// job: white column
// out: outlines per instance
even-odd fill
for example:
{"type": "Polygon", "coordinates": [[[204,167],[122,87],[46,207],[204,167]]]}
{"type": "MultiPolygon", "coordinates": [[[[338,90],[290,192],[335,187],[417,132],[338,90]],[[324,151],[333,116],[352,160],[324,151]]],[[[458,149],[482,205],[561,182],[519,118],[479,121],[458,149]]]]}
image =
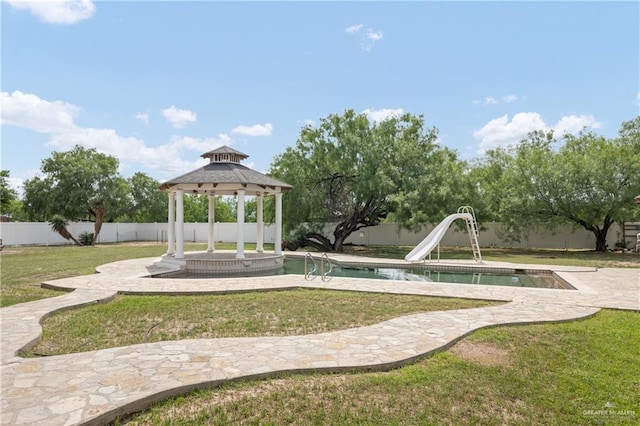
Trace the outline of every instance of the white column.
{"type": "Polygon", "coordinates": [[[175,192],[171,191],[168,198],[168,227],[167,231],[168,249],[166,254],[170,256],[175,255],[175,192]]]}
{"type": "Polygon", "coordinates": [[[208,207],[208,245],[207,252],[215,252],[214,243],[214,230],[215,208],[215,194],[209,194],[208,197],[209,204],[208,207]]]}
{"type": "Polygon", "coordinates": [[[184,197],[184,190],[177,190],[176,193],[176,249],[175,258],[180,259],[184,258],[184,197]]]}
{"type": "Polygon", "coordinates": [[[264,238],[263,208],[263,193],[259,193],[256,199],[257,217],[257,233],[256,250],[259,254],[264,252],[263,244],[264,238]]]}
{"type": "Polygon", "coordinates": [[[274,249],[274,253],[278,255],[282,254],[282,193],[279,192],[275,194],[275,234],[274,249]]]}
{"type": "Polygon", "coordinates": [[[245,190],[238,190],[237,193],[237,248],[236,259],[245,259],[244,252],[244,201],[245,190]]]}

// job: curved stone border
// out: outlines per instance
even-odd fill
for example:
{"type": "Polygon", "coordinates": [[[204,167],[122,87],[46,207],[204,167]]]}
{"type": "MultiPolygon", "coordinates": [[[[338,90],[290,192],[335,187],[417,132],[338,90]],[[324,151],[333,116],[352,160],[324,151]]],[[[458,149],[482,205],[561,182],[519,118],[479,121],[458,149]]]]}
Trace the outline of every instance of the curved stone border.
{"type": "Polygon", "coordinates": [[[496,325],[569,320],[593,315],[601,306],[634,309],[640,305],[640,270],[589,270],[553,268],[579,290],[574,291],[445,284],[433,284],[357,279],[334,279],[328,282],[307,282],[300,276],[261,277],[233,279],[197,279],[181,280],[144,278],[149,272],[150,258],[103,265],[98,274],[48,282],[46,286],[76,291],[63,296],[2,308],[2,424],[58,425],[101,424],[122,415],[146,408],[152,402],[198,388],[215,386],[226,381],[255,377],[263,377],[282,372],[318,371],[379,370],[393,368],[448,347],[462,337],[479,328],[496,325]],[[41,332],[39,321],[53,311],[109,300],[118,293],[187,294],[261,290],[305,287],[473,298],[512,301],[504,305],[482,308],[423,313],[404,316],[370,326],[306,336],[206,339],[151,343],[59,356],[26,359],[16,356],[17,351],[37,340],[41,332]],[[613,285],[618,291],[609,293],[613,285]]]}

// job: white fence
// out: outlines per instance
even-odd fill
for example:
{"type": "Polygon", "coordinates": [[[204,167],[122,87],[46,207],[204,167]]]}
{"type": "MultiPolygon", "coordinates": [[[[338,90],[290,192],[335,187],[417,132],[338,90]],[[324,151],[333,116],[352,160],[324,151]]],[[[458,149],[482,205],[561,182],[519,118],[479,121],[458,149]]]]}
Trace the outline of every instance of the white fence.
{"type": "MultiPolygon", "coordinates": [[[[534,248],[569,249],[595,249],[595,238],[594,234],[583,229],[576,229],[570,226],[559,227],[552,231],[540,230],[533,230],[526,235],[522,235],[519,242],[510,242],[500,237],[502,227],[500,223],[486,223],[481,225],[478,239],[481,247],[534,248]]],[[[361,245],[401,245],[414,246],[421,242],[433,229],[436,225],[425,226],[420,232],[415,233],[404,230],[398,230],[395,224],[382,224],[375,227],[365,228],[351,235],[346,242],[361,245]]],[[[442,240],[441,246],[470,246],[470,241],[466,231],[461,231],[453,224],[442,240]]],[[[608,247],[613,248],[616,242],[622,238],[621,228],[615,223],[609,230],[607,241],[608,247]]]]}
{"type": "MultiPolygon", "coordinates": [[[[575,229],[569,226],[558,228],[552,232],[536,230],[522,236],[520,243],[511,243],[500,238],[501,225],[497,223],[486,223],[480,232],[479,239],[481,247],[544,248],[567,249],[593,249],[595,245],[595,238],[593,234],[582,229],[575,229]]],[[[0,226],[0,238],[5,246],[34,245],[52,245],[73,244],[52,231],[48,223],[25,223],[3,222],[0,226]]],[[[345,242],[361,245],[397,245],[416,246],[436,225],[425,226],[421,232],[415,233],[403,230],[398,231],[396,224],[382,224],[378,226],[366,228],[352,234],[345,242]]],[[[130,241],[153,241],[162,242],[167,240],[167,223],[104,223],[98,239],[98,243],[108,243],[130,241]]],[[[207,223],[184,223],[184,237],[186,242],[206,242],[208,233],[207,223]]],[[[214,229],[214,241],[219,242],[236,242],[237,227],[236,223],[216,223],[214,229]]],[[[442,246],[469,246],[469,240],[466,233],[452,226],[442,241],[442,246]]],[[[87,222],[69,223],[68,230],[76,238],[83,232],[94,232],[93,223],[87,222]]],[[[607,244],[612,249],[621,238],[621,228],[615,223],[609,230],[607,244]]],[[[256,223],[245,223],[244,228],[245,242],[256,242],[257,228],[256,223]]],[[[273,243],[275,239],[275,225],[265,225],[264,243],[273,243]]]]}
{"type": "MultiPolygon", "coordinates": [[[[5,222],[0,224],[0,237],[4,246],[35,245],[52,245],[73,244],[73,242],[64,239],[57,233],[51,230],[51,226],[47,223],[21,222],[5,222]]],[[[98,238],[98,243],[109,243],[131,241],[153,241],[162,242],[167,240],[167,223],[104,223],[98,238]]],[[[186,242],[206,242],[208,237],[208,225],[204,223],[184,223],[184,238],[186,242]]],[[[216,223],[214,229],[214,241],[236,242],[237,227],[236,223],[216,223]]],[[[83,232],[94,233],[94,224],[90,222],[73,222],[66,227],[76,239],[83,232]]],[[[255,223],[244,224],[245,242],[256,242],[257,228],[255,223]]],[[[264,243],[274,243],[275,225],[265,225],[264,243]]]]}

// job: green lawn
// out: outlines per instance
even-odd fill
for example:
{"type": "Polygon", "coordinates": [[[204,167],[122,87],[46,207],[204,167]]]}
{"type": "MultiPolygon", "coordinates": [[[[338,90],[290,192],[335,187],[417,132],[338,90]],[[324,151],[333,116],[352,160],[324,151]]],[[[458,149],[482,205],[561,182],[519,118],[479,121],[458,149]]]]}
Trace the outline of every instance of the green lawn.
{"type": "Polygon", "coordinates": [[[469,308],[500,304],[493,302],[463,299],[308,289],[216,295],[188,296],[118,296],[115,301],[105,304],[97,304],[81,309],[62,311],[46,318],[43,323],[44,330],[42,340],[25,355],[55,355],[149,342],[181,339],[311,334],[375,324],[395,317],[417,312],[469,308]]]}
{"type": "MultiPolygon", "coordinates": [[[[0,307],[50,297],[59,296],[61,292],[41,288],[40,284],[45,281],[54,279],[94,273],[97,266],[107,263],[126,259],[159,256],[166,252],[166,245],[154,243],[123,243],[98,245],[94,247],[63,246],[37,247],[5,247],[0,253],[0,307]]],[[[185,244],[185,250],[201,250],[206,249],[206,245],[200,244],[185,244]]],[[[236,247],[231,244],[221,245],[220,249],[236,247]]]]}
{"type": "Polygon", "coordinates": [[[129,420],[133,425],[228,425],[232,424],[363,425],[634,425],[640,424],[640,368],[638,346],[640,339],[640,316],[634,312],[605,310],[588,319],[564,323],[501,327],[477,331],[446,352],[442,352],[411,365],[388,372],[332,375],[312,374],[286,376],[260,381],[232,383],[216,389],[199,391],[158,404],[129,420]]]}
{"type": "MultiPolygon", "coordinates": [[[[331,375],[313,374],[277,377],[262,381],[231,383],[217,389],[200,391],[164,402],[131,419],[133,424],[201,425],[206,424],[344,424],[348,425],[431,424],[471,425],[536,424],[640,424],[640,369],[638,343],[640,339],[640,313],[605,309],[589,319],[563,323],[500,327],[477,331],[448,350],[391,372],[331,375]]],[[[284,292],[248,293],[242,295],[166,297],[119,296],[116,301],[51,316],[48,320],[60,321],[58,332],[50,333],[45,321],[46,344],[35,348],[46,353],[68,352],[113,345],[130,337],[149,341],[168,336],[172,339],[222,331],[228,335],[286,334],[347,327],[377,321],[413,310],[446,309],[461,306],[459,300],[396,296],[402,300],[358,293],[317,290],[296,290],[284,292]],[[126,322],[133,324],[121,337],[99,336],[91,322],[98,318],[113,320],[128,310],[126,322]],[[179,311],[208,313],[208,322],[178,315],[179,311]],[[204,307],[213,303],[221,310],[207,312],[204,307]],[[230,311],[235,304],[241,306],[236,315],[230,311]],[[233,319],[229,324],[219,320],[228,316],[233,319]],[[407,303],[409,310],[396,306],[407,303]],[[278,305],[280,295],[286,302],[278,305]]],[[[39,288],[40,281],[91,272],[101,264],[125,258],[159,256],[166,248],[158,244],[120,244],[94,247],[40,247],[6,248],[0,253],[2,306],[61,294],[39,288]]],[[[638,267],[638,255],[568,251],[483,250],[484,259],[568,265],[638,267]]],[[[346,247],[349,253],[371,256],[402,257],[409,251],[405,248],[383,247],[346,247]]],[[[468,250],[443,250],[443,258],[471,258],[468,250]]],[[[188,245],[186,250],[203,249],[205,245],[188,245]]],[[[111,330],[122,328],[115,321],[111,330]]]]}

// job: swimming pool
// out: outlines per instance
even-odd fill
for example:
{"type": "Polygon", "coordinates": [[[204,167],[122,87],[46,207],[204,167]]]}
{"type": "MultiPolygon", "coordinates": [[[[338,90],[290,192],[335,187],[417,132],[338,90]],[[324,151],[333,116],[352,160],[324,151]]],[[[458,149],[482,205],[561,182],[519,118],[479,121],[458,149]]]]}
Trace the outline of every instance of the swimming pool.
{"type": "MultiPolygon", "coordinates": [[[[329,276],[336,277],[344,277],[373,279],[446,283],[519,287],[567,289],[574,288],[558,279],[551,273],[538,273],[534,274],[521,272],[483,272],[479,269],[473,272],[465,271],[444,271],[431,269],[427,267],[411,268],[402,268],[382,266],[378,267],[366,266],[344,266],[333,263],[333,268],[329,276]]],[[[285,259],[283,268],[277,274],[296,274],[305,275],[304,259],[285,259]]],[[[320,267],[318,262],[318,271],[320,267]]]]}
{"type": "MultiPolygon", "coordinates": [[[[450,266],[419,264],[406,269],[398,265],[366,265],[355,263],[340,265],[332,260],[332,270],[329,277],[339,277],[424,282],[501,286],[576,290],[573,287],[550,271],[530,271],[502,269],[492,269],[463,266],[450,266]]],[[[292,274],[305,275],[305,262],[303,258],[292,257],[284,260],[281,268],[261,274],[234,275],[238,276],[279,275],[292,274]]],[[[229,274],[212,272],[175,271],[153,275],[152,278],[190,278],[197,279],[230,277],[229,274]]],[[[317,263],[317,270],[313,275],[320,276],[320,258],[313,258],[317,263]]],[[[313,265],[309,264],[309,270],[313,269],[313,265]]]]}

